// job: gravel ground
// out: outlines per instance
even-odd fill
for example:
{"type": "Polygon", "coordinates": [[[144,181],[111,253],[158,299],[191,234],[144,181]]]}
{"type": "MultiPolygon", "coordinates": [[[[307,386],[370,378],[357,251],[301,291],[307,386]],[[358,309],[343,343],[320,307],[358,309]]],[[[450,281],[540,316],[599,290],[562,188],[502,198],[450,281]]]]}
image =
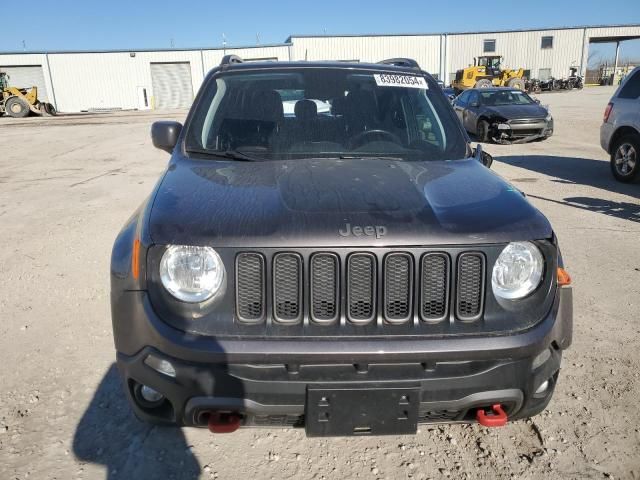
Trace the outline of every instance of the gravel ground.
{"type": "Polygon", "coordinates": [[[573,348],[566,352],[557,390],[548,410],[533,419],[490,430],[476,425],[421,426],[417,436],[322,439],[309,439],[299,430],[244,430],[228,436],[213,436],[204,430],[149,427],[136,421],[125,402],[115,370],[109,308],[108,273],[111,244],[121,225],[151,190],[167,160],[166,154],[152,148],[148,133],[150,123],[159,118],[184,119],[185,112],[160,112],[62,116],[54,118],[0,119],[0,379],[0,479],[234,478],[484,478],[640,478],[640,411],[635,403],[640,396],[640,185],[622,185],[612,180],[605,152],[600,149],[598,127],[612,90],[604,87],[540,96],[543,104],[549,103],[556,122],[556,135],[547,141],[518,146],[485,146],[495,156],[494,170],[527,193],[532,202],[551,219],[562,244],[565,262],[574,279],[575,331],[573,348]]]}

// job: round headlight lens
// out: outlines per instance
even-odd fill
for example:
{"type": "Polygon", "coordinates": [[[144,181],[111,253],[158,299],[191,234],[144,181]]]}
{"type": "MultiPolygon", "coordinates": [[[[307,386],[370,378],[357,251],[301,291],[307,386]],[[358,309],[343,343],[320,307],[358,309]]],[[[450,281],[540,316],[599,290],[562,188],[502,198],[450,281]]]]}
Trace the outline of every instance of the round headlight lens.
{"type": "Polygon", "coordinates": [[[499,256],[494,266],[492,274],[492,288],[495,296],[505,299],[519,299],[525,297],[537,288],[542,278],[544,263],[543,257],[539,249],[532,242],[513,242],[506,246],[499,256]]]}
{"type": "Polygon", "coordinates": [[[184,302],[195,303],[205,301],[217,293],[222,284],[224,276],[224,267],[220,258],[213,248],[209,247],[187,246],[174,245],[169,247],[164,253],[160,265],[160,273],[161,281],[166,290],[176,298],[184,302]]]}

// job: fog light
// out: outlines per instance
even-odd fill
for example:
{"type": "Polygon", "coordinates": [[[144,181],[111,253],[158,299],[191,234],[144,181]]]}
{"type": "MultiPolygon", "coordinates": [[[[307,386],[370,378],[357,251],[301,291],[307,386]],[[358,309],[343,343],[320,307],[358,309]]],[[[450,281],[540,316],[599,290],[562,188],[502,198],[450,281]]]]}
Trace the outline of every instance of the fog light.
{"type": "Polygon", "coordinates": [[[152,355],[148,355],[143,362],[158,372],[173,378],[177,377],[175,369],[172,364],[168,361],[163,359],[158,358],[152,355]]]}
{"type": "Polygon", "coordinates": [[[549,380],[546,380],[541,384],[535,392],[536,395],[539,394],[546,392],[549,386],[549,380]]]}
{"type": "Polygon", "coordinates": [[[146,385],[142,385],[140,390],[140,394],[142,398],[146,401],[150,403],[156,403],[162,400],[165,397],[161,393],[146,385]]]}

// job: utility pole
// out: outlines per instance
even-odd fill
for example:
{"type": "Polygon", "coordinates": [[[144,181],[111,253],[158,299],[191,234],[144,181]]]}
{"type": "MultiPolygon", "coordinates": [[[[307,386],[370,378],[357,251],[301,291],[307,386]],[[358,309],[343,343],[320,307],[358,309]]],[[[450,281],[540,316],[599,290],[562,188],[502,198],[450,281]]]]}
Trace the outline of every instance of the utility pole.
{"type": "Polygon", "coordinates": [[[225,33],[222,33],[223,45],[223,55],[226,55],[226,37],[225,33]]]}

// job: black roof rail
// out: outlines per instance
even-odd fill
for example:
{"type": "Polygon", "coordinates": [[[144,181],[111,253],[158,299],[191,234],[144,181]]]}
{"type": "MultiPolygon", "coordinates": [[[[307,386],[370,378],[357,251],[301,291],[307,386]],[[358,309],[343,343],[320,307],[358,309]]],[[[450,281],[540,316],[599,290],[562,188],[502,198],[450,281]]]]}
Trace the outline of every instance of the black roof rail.
{"type": "Polygon", "coordinates": [[[385,59],[377,63],[381,64],[390,65],[404,67],[408,67],[417,69],[421,69],[419,65],[414,59],[408,58],[393,58],[389,59],[385,59]]]}
{"type": "Polygon", "coordinates": [[[230,54],[231,55],[225,55],[222,59],[220,63],[221,66],[226,65],[243,63],[243,61],[239,56],[230,54]]]}

